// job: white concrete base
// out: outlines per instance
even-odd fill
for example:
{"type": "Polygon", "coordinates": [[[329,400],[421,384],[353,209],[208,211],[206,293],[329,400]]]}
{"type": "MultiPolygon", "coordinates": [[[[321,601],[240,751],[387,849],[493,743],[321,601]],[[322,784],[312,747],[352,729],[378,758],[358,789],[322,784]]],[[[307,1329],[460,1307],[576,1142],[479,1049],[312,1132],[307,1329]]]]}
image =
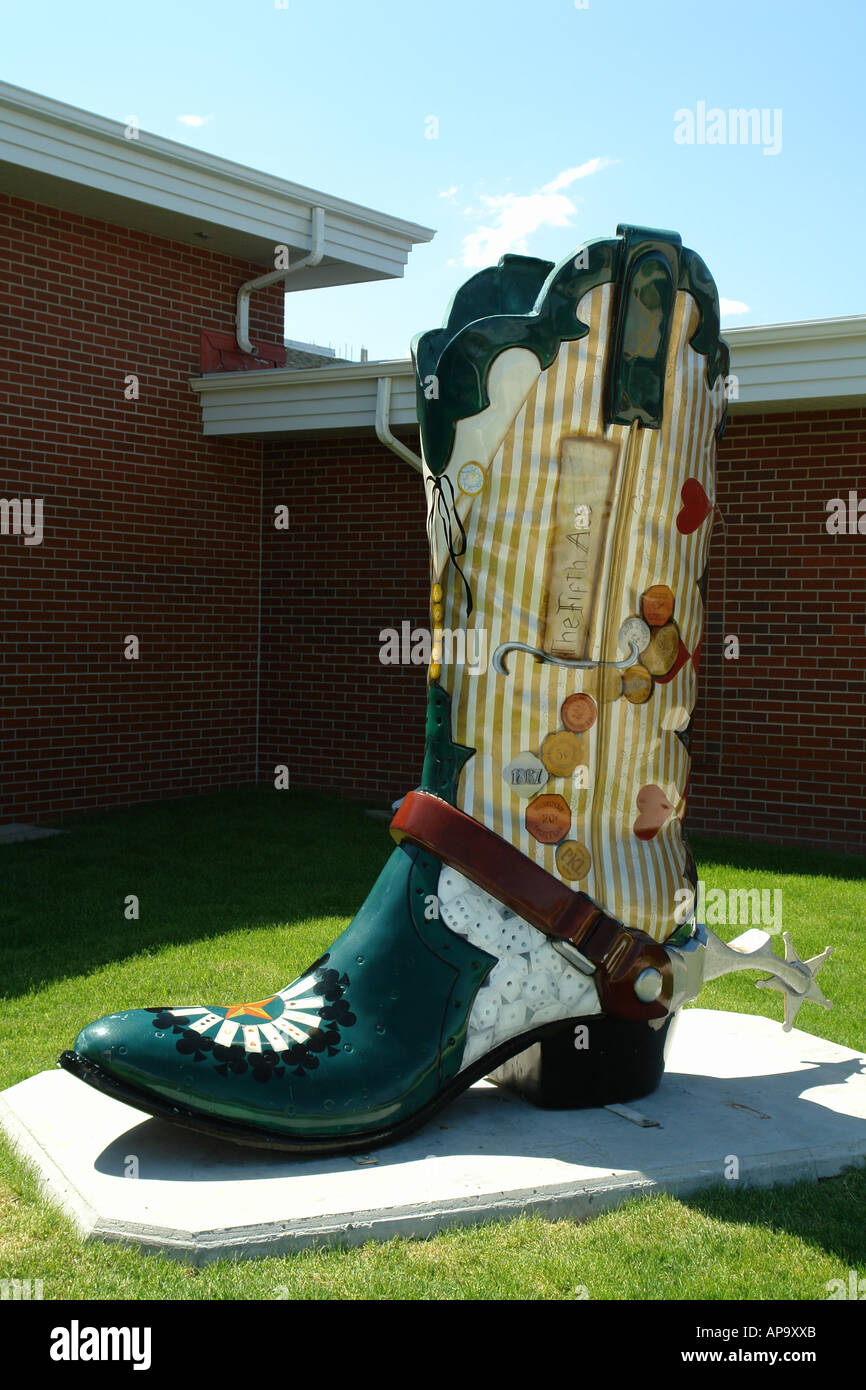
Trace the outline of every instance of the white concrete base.
{"type": "Polygon", "coordinates": [[[0,844],[38,840],[68,833],[58,829],[35,826],[22,823],[8,823],[0,827],[0,844]]]}
{"type": "Polygon", "coordinates": [[[408,1141],[354,1157],[297,1160],[208,1140],[107,1099],[61,1070],[40,1073],[0,1094],[0,1124],[37,1168],[46,1188],[88,1236],[131,1243],[198,1264],[226,1256],[280,1254],[317,1244],[357,1244],[369,1239],[427,1235],[445,1227],[537,1211],[551,1218],[584,1219],[642,1193],[660,1189],[683,1196],[724,1179],[733,1155],[739,1165],[739,1183],[754,1186],[831,1176],[866,1158],[866,1057],[796,1030],[788,1034],[762,1017],[692,1009],[681,1017],[666,1075],[659,1090],[631,1107],[565,1112],[541,1111],[486,1082],[478,1083],[408,1141]]]}

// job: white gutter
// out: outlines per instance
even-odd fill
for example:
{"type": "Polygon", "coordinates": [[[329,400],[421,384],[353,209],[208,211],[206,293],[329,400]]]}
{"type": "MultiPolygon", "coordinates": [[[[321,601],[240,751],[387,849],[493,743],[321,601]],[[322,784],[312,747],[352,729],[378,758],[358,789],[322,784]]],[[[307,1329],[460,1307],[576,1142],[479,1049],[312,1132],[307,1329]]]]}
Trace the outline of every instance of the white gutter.
{"type": "Polygon", "coordinates": [[[311,210],[312,227],[310,252],[286,268],[275,270],[245,282],[238,291],[236,309],[236,333],[238,344],[241,350],[251,355],[257,355],[258,350],[251,342],[249,336],[249,307],[251,292],[288,279],[290,275],[303,268],[316,266],[321,262],[324,252],[324,240],[325,214],[323,206],[313,206],[311,210]]]}
{"type": "Polygon", "coordinates": [[[394,436],[390,428],[390,416],[392,381],[390,376],[379,376],[377,386],[375,432],[380,442],[419,472],[423,472],[422,459],[394,436]]]}
{"type": "Polygon", "coordinates": [[[830,339],[839,344],[845,339],[856,338],[862,339],[866,330],[866,313],[844,316],[756,325],[722,326],[721,337],[732,345],[752,345],[766,347],[783,345],[787,346],[830,339]]]}

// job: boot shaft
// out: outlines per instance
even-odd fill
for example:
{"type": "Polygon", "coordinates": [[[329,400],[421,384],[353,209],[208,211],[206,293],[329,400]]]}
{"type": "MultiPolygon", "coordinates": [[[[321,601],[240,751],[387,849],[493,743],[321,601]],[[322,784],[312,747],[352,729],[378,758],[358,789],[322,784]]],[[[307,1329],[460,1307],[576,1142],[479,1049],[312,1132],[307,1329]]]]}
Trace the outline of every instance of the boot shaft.
{"type": "Polygon", "coordinates": [[[705,576],[715,493],[715,447],[725,413],[726,350],[719,340],[716,291],[703,263],[671,234],[625,229],[622,240],[594,243],[540,278],[544,264],[511,257],[458,292],[447,328],[415,342],[426,478],[429,499],[434,640],[431,693],[441,712],[448,703],[452,743],[466,749],[454,783],[455,804],[549,871],[587,894],[625,924],[666,940],[687,915],[694,877],[681,828],[689,769],[688,745],[704,619],[705,576]],[[486,669],[451,660],[435,629],[464,633],[468,653],[486,656],[486,669]],[[534,291],[537,297],[522,313],[496,313],[496,306],[523,305],[534,291]]]}

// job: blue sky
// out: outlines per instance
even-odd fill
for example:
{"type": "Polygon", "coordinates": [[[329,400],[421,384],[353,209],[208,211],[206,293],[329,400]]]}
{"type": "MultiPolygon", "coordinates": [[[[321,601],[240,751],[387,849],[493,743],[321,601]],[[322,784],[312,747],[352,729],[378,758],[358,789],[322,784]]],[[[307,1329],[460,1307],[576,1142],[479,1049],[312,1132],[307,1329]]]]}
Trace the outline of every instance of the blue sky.
{"type": "Polygon", "coordinates": [[[287,336],[386,357],[406,355],[412,334],[440,323],[453,290],[477,268],[511,249],[557,261],[590,237],[612,235],[621,220],[676,229],[706,260],[728,305],[727,326],[866,312],[864,149],[866,145],[866,6],[862,0],[728,0],[718,5],[685,0],[532,0],[379,0],[374,5],[345,0],[254,0],[140,0],[136,4],[33,0],[3,10],[2,79],[121,121],[135,114],[142,129],[437,229],[434,241],[413,251],[403,280],[288,296],[287,336]],[[765,127],[745,142],[729,111],[764,111],[765,127]]]}

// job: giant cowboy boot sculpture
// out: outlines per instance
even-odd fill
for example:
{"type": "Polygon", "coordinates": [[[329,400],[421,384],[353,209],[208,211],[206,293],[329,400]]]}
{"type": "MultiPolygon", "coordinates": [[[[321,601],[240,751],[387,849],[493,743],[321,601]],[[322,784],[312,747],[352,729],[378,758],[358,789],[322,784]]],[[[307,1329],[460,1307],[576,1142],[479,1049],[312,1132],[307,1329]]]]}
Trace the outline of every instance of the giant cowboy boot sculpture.
{"type": "Polygon", "coordinates": [[[716,288],[703,262],[672,233],[625,227],[558,265],[514,255],[474,277],[456,294],[446,324],[414,344],[430,526],[432,646],[422,787],[404,797],[390,829],[397,845],[357,915],[333,946],[294,983],[258,1003],[161,1008],[109,1015],[84,1029],[60,1063],[84,1081],[140,1109],[232,1140],[307,1153],[358,1149],[400,1137],[475,1080],[489,1074],[541,1103],[576,1106],[636,1098],[659,1082],[671,1020],[707,978],[745,967],[766,970],[786,998],[786,1027],[804,999],[825,1003],[814,978],[826,954],[802,963],[786,941],[786,961],[773,954],[768,938],[726,946],[691,920],[696,876],[681,833],[704,606],[716,443],[724,418],[727,351],[720,339],[716,288]],[[485,639],[493,660],[487,671],[446,660],[453,634],[485,639]],[[578,1028],[590,1046],[575,1047],[578,1028]]]}

